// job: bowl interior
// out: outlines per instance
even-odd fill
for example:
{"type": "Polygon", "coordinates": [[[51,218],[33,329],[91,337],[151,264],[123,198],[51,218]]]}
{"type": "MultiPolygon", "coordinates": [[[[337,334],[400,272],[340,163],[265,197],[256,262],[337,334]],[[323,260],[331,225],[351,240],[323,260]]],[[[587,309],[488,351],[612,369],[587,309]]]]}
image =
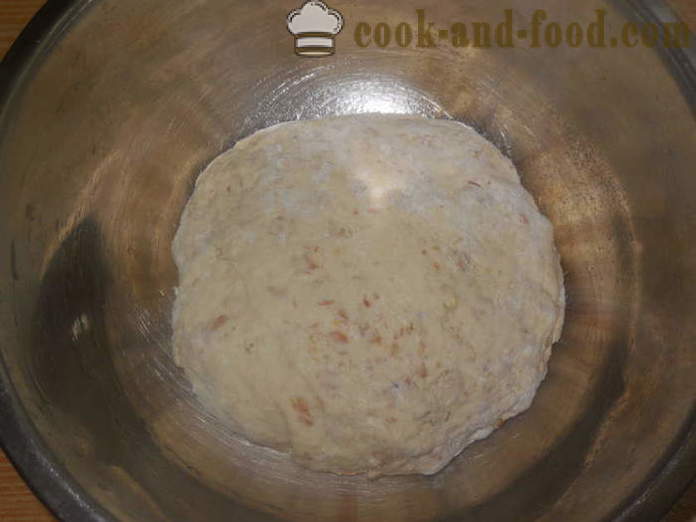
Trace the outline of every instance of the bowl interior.
{"type": "MultiPolygon", "coordinates": [[[[689,426],[696,396],[692,341],[696,333],[696,250],[691,239],[696,231],[696,120],[677,81],[654,49],[529,48],[361,48],[352,37],[358,22],[418,25],[416,9],[425,9],[427,21],[446,28],[454,21],[503,20],[502,8],[484,0],[460,2],[345,2],[338,6],[347,21],[333,57],[314,59],[296,57],[284,21],[294,2],[103,0],[77,3],[65,33],[54,34],[22,79],[3,115],[0,154],[0,236],[6,254],[0,258],[0,351],[12,392],[49,452],[46,456],[109,515],[122,520],[339,520],[586,521],[613,518],[646,488],[689,426]],[[530,410],[466,450],[439,475],[372,479],[313,473],[239,441],[200,406],[170,354],[171,310],[178,275],[171,256],[171,241],[197,175],[212,158],[252,132],[281,121],[365,112],[406,113],[461,120],[479,130],[511,157],[543,212],[552,220],[566,276],[568,303],[565,331],[553,354],[548,376],[530,410]]],[[[554,0],[508,2],[520,27],[529,24],[535,9],[545,9],[552,20],[588,24],[597,18],[593,7],[605,9],[608,27],[615,30],[631,16],[608,1],[576,6],[554,0]]]]}

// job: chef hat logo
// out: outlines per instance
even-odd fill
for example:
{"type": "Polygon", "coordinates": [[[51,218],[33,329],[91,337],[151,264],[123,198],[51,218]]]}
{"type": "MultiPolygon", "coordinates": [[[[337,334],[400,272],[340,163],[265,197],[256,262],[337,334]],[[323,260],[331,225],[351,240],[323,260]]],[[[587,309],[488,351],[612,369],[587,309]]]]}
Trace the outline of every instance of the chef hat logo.
{"type": "Polygon", "coordinates": [[[335,53],[335,37],[342,30],[344,21],[342,16],[338,11],[331,9],[323,2],[316,0],[309,0],[300,8],[292,11],[288,16],[287,22],[289,31],[295,36],[295,53],[301,56],[314,57],[328,56],[335,53]]]}

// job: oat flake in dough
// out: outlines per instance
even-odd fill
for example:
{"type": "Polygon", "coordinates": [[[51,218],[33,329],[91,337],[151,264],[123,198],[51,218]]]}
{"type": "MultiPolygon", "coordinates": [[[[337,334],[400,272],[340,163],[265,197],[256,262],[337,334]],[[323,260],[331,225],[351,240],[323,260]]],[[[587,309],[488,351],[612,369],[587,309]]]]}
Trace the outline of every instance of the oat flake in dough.
{"type": "Polygon", "coordinates": [[[500,422],[527,410],[544,375],[552,344],[560,337],[564,308],[564,287],[551,226],[522,186],[513,164],[479,134],[462,124],[413,117],[369,115],[287,123],[256,133],[216,159],[199,179],[183,215],[173,248],[181,279],[174,310],[174,354],[204,405],[249,441],[288,453],[296,462],[311,469],[341,473],[401,474],[438,472],[468,444],[488,436],[500,422]]]}

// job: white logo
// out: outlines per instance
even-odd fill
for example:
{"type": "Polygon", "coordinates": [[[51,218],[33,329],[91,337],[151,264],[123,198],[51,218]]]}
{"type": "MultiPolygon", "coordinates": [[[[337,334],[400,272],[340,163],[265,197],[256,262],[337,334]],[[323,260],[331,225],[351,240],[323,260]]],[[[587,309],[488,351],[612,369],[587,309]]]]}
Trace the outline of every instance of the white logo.
{"type": "Polygon", "coordinates": [[[335,39],[338,33],[342,30],[344,22],[343,17],[338,11],[331,9],[323,2],[316,0],[309,0],[300,8],[289,13],[287,20],[288,28],[295,38],[295,53],[300,56],[311,57],[319,57],[332,55],[335,51],[335,39]]]}

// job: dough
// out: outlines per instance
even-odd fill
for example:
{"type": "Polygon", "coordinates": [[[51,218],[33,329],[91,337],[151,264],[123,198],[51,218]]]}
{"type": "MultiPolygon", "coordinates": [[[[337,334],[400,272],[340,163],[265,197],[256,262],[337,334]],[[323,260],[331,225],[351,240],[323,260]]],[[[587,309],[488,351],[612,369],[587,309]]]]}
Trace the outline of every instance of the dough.
{"type": "Polygon", "coordinates": [[[560,336],[564,312],[564,286],[551,226],[521,184],[513,164],[474,130],[455,122],[399,116],[366,115],[282,124],[256,133],[216,159],[200,177],[185,211],[172,249],[181,276],[173,315],[175,357],[204,405],[246,440],[289,454],[298,463],[311,469],[339,473],[401,474],[438,472],[468,445],[489,435],[498,425],[528,408],[545,373],[552,345],[560,336]]]}

